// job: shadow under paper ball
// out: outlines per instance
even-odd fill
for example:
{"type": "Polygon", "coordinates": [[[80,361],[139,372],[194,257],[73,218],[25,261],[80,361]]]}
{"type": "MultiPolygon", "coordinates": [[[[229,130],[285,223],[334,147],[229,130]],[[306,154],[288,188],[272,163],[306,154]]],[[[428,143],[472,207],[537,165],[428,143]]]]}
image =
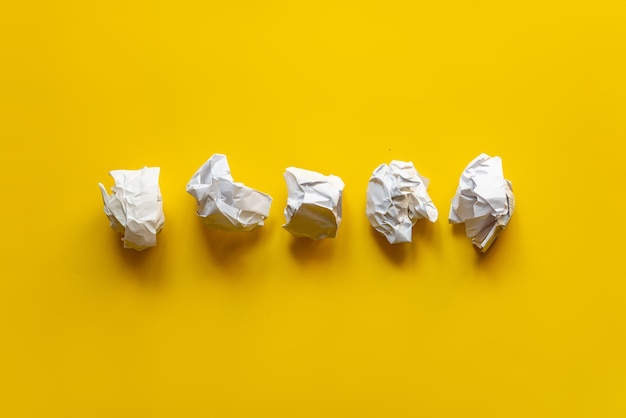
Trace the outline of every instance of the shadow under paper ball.
{"type": "Polygon", "coordinates": [[[266,233],[264,227],[257,228],[251,231],[243,232],[238,231],[236,232],[215,230],[207,228],[199,219],[201,229],[214,263],[221,267],[235,270],[241,267],[247,253],[261,241],[266,233]]]}
{"type": "Polygon", "coordinates": [[[310,264],[319,261],[323,261],[325,262],[332,259],[335,249],[336,243],[334,238],[328,238],[317,240],[304,237],[291,237],[291,241],[289,248],[291,255],[299,262],[303,264],[310,264]]]}
{"type": "Polygon", "coordinates": [[[109,237],[110,243],[114,248],[114,252],[118,254],[118,259],[123,261],[125,268],[133,271],[133,276],[140,282],[146,284],[160,284],[164,279],[165,270],[164,261],[164,256],[166,237],[163,232],[157,234],[157,246],[138,251],[130,248],[124,248],[124,244],[121,234],[112,230],[106,231],[109,237]]]}
{"type": "Polygon", "coordinates": [[[453,235],[456,237],[462,237],[467,240],[469,241],[469,237],[468,239],[466,235],[465,224],[463,223],[458,223],[456,224],[449,224],[452,230],[453,235]]]}
{"type": "Polygon", "coordinates": [[[406,243],[390,244],[385,236],[376,230],[368,224],[368,227],[372,236],[380,249],[390,261],[397,265],[403,265],[412,255],[412,243],[406,243]]]}

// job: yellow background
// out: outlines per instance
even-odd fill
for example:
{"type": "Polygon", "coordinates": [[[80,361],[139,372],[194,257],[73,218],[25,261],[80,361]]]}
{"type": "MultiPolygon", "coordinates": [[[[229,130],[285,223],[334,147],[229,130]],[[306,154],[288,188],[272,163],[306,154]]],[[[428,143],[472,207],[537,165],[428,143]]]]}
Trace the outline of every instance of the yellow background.
{"type": "Polygon", "coordinates": [[[5,1],[0,7],[0,220],[4,237],[0,244],[0,416],[117,417],[122,416],[319,417],[626,417],[626,275],[624,271],[624,140],[626,132],[626,1],[253,2],[5,1]],[[461,230],[447,224],[447,213],[462,170],[480,151],[503,157],[505,176],[512,181],[519,205],[510,225],[486,256],[479,256],[461,230]],[[412,160],[420,173],[432,179],[429,191],[441,214],[437,224],[418,223],[413,244],[391,247],[371,229],[364,214],[366,183],[375,166],[393,159],[412,160]],[[199,166],[214,152],[227,153],[235,179],[274,197],[266,227],[248,234],[211,233],[204,229],[184,185],[199,166]],[[156,248],[140,253],[125,249],[104,216],[97,182],[112,186],[108,170],[146,166],[160,166],[166,223],[156,248]],[[338,175],[345,181],[344,218],[336,240],[298,241],[281,228],[286,194],[282,173],[290,165],[338,175]]]}

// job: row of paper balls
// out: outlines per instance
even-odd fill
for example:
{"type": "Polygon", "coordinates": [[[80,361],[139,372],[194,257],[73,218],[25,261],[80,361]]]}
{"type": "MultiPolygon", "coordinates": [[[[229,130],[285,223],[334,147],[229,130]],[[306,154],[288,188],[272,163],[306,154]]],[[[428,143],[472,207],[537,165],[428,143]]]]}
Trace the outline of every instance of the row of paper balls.
{"type": "MultiPolygon", "coordinates": [[[[411,241],[412,228],[418,219],[425,218],[434,223],[438,219],[438,211],[427,192],[428,180],[418,173],[412,162],[393,161],[389,164],[382,164],[375,169],[368,183],[366,214],[372,226],[393,244],[411,241]]],[[[467,235],[478,249],[485,252],[510,220],[515,204],[510,182],[503,177],[501,158],[480,154],[463,171],[450,210],[449,222],[454,223],[465,223],[467,235]]],[[[215,153],[193,175],[185,188],[197,201],[197,213],[209,228],[228,231],[248,231],[264,225],[264,220],[268,217],[272,199],[269,195],[234,181],[225,155],[215,153]]],[[[164,219],[161,195],[158,182],[160,169],[156,167],[145,167],[138,170],[114,170],[110,172],[115,182],[110,195],[100,183],[105,212],[113,229],[123,235],[124,247],[140,250],[157,245],[156,237],[163,227],[164,219]]],[[[334,238],[341,221],[343,182],[339,177],[289,166],[284,175],[288,190],[287,204],[284,211],[286,222],[283,227],[295,236],[315,239],[334,238]]]]}

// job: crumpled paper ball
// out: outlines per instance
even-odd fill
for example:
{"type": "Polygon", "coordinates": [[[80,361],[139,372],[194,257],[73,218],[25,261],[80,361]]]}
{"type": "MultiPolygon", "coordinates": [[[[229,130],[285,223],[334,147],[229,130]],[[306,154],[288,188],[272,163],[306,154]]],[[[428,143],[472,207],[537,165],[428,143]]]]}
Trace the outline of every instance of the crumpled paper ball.
{"type": "Polygon", "coordinates": [[[158,184],[160,167],[146,167],[138,170],[114,170],[109,172],[116,184],[112,187],[112,195],[108,194],[105,187],[100,183],[99,184],[104,204],[104,211],[109,219],[111,228],[115,231],[123,234],[124,248],[131,248],[140,251],[157,245],[156,235],[161,231],[164,223],[164,217],[161,192],[158,184]]]}
{"type": "Polygon", "coordinates": [[[282,226],[296,237],[306,237],[316,240],[335,237],[341,220],[342,212],[341,202],[344,183],[339,177],[332,175],[326,176],[316,172],[293,167],[289,167],[284,174],[288,190],[288,196],[287,205],[284,211],[286,224],[282,226]]]}
{"type": "Polygon", "coordinates": [[[427,191],[429,180],[419,175],[412,162],[393,161],[389,165],[383,163],[375,169],[368,183],[366,214],[372,226],[387,238],[390,244],[412,242],[412,229],[418,219],[425,218],[434,223],[438,217],[438,211],[430,197],[427,191]]]}
{"type": "Polygon", "coordinates": [[[268,217],[272,200],[270,196],[237,182],[234,182],[226,156],[222,154],[214,154],[205,162],[191,178],[186,187],[186,191],[196,199],[197,205],[197,215],[201,217],[206,225],[212,229],[230,231],[248,231],[264,225],[264,220],[268,217]]]}
{"type": "Polygon", "coordinates": [[[491,157],[486,154],[482,153],[468,164],[461,176],[458,187],[450,208],[449,222],[453,224],[464,223],[467,237],[471,239],[473,244],[482,252],[486,252],[498,236],[508,225],[515,208],[515,200],[510,181],[504,178],[502,167],[502,161],[500,157],[491,157]]]}

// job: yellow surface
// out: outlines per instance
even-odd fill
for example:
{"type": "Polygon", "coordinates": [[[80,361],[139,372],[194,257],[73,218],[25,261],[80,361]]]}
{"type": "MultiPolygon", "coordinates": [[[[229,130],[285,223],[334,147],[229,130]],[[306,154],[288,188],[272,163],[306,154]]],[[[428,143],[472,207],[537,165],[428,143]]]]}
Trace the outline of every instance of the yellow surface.
{"type": "Polygon", "coordinates": [[[6,1],[0,6],[0,186],[2,224],[0,298],[0,417],[71,417],[626,417],[626,275],[624,271],[624,140],[626,136],[626,1],[615,1],[501,2],[246,2],[6,1]],[[463,167],[480,152],[501,156],[519,202],[513,221],[486,256],[479,256],[461,230],[448,226],[446,216],[463,167]],[[431,180],[430,193],[442,216],[436,224],[418,224],[413,245],[389,247],[370,227],[364,213],[366,182],[376,165],[396,159],[410,160],[431,180]],[[274,201],[266,227],[251,234],[208,233],[194,214],[195,204],[184,188],[194,171],[214,152],[227,153],[235,179],[273,195],[274,201]],[[160,165],[166,222],[157,248],[141,253],[125,250],[104,216],[97,182],[112,186],[108,170],[160,165]],[[286,192],[282,172],[290,165],[336,174],[345,180],[344,217],[336,241],[297,241],[281,228],[286,192]]]}

